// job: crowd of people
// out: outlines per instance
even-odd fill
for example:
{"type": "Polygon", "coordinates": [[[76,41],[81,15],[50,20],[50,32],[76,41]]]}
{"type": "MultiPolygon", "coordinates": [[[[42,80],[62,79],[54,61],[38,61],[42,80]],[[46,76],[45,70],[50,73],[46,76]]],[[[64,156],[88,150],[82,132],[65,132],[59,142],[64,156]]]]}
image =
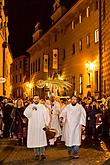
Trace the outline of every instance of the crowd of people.
{"type": "Polygon", "coordinates": [[[59,97],[52,94],[45,99],[42,99],[38,96],[34,96],[33,99],[26,98],[25,100],[19,98],[15,100],[4,98],[0,101],[0,138],[13,138],[16,140],[16,144],[21,145],[27,145],[28,148],[34,148],[35,158],[37,160],[41,159],[45,159],[45,148],[48,144],[52,146],[56,145],[58,140],[64,142],[68,152],[68,156],[77,159],[78,157],[78,151],[82,141],[88,138],[92,140],[93,145],[97,145],[100,141],[101,138],[110,138],[110,97],[104,97],[99,100],[89,96],[82,99],[79,97],[74,96],[70,97],[64,96],[66,97],[59,97]],[[50,132],[50,134],[46,133],[50,132]],[[46,137],[49,136],[51,137],[46,137]]]}

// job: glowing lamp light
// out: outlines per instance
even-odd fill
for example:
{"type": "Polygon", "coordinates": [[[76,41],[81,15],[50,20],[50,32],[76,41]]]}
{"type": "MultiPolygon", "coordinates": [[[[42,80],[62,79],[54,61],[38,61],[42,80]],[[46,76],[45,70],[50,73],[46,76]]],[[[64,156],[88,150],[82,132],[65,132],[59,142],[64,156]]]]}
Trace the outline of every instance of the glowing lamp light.
{"type": "Polygon", "coordinates": [[[85,65],[87,70],[90,71],[92,71],[94,68],[94,63],[89,63],[88,61],[85,65]]]}
{"type": "Polygon", "coordinates": [[[33,85],[30,83],[26,83],[26,87],[30,89],[31,89],[33,85]]]}
{"type": "Polygon", "coordinates": [[[88,70],[89,66],[89,65],[88,61],[85,65],[87,70],[88,70]]]}
{"type": "Polygon", "coordinates": [[[91,62],[89,66],[90,70],[93,70],[94,68],[94,64],[92,63],[91,62]]]}

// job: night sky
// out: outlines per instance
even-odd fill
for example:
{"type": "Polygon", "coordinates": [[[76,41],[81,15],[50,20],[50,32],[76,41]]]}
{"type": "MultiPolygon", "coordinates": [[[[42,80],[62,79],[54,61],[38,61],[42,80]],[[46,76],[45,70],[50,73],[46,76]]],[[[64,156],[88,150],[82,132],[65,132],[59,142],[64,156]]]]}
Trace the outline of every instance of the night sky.
{"type": "MultiPolygon", "coordinates": [[[[48,31],[47,30],[51,25],[51,20],[50,18],[52,14],[53,10],[53,4],[54,0],[11,0],[7,0],[8,2],[7,6],[8,12],[8,17],[9,21],[8,25],[9,29],[9,43],[11,48],[12,54],[14,58],[25,53],[28,48],[32,45],[32,35],[34,32],[34,28],[38,20],[39,22],[40,20],[43,31],[44,32],[48,31]]],[[[66,7],[67,5],[68,9],[70,6],[74,1],[75,0],[62,0],[66,7]]]]}

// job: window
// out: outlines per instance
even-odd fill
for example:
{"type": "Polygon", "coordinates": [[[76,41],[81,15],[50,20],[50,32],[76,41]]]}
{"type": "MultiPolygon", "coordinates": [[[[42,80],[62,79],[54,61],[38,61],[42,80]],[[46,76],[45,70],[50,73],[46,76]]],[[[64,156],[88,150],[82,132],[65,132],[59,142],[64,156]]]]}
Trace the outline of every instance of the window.
{"type": "Polygon", "coordinates": [[[88,48],[90,45],[90,35],[89,33],[86,37],[86,42],[88,48]]]}
{"type": "Polygon", "coordinates": [[[82,51],[82,40],[80,40],[79,43],[79,50],[82,51]]]}
{"type": "Polygon", "coordinates": [[[80,94],[84,93],[83,92],[83,78],[81,73],[79,79],[80,83],[79,81],[80,85],[80,94]]]}
{"type": "Polygon", "coordinates": [[[17,74],[16,76],[16,84],[17,82],[17,74]]]}
{"type": "Polygon", "coordinates": [[[55,34],[55,43],[57,40],[57,34],[55,34]]]}
{"type": "Polygon", "coordinates": [[[95,71],[95,90],[97,93],[98,89],[98,71],[95,71]]]}
{"type": "Polygon", "coordinates": [[[99,9],[98,8],[98,0],[96,0],[95,5],[95,10],[99,9]]]}
{"type": "Polygon", "coordinates": [[[72,21],[72,31],[75,27],[75,21],[72,21]]]}
{"type": "Polygon", "coordinates": [[[22,61],[20,61],[19,66],[21,69],[22,67],[22,61]]]}
{"type": "Polygon", "coordinates": [[[75,54],[75,44],[73,42],[72,49],[72,54],[75,54]]]}
{"type": "Polygon", "coordinates": [[[36,62],[36,73],[37,71],[37,66],[38,68],[37,63],[37,59],[36,62]]]}
{"type": "Polygon", "coordinates": [[[65,50],[66,49],[63,49],[63,59],[64,61],[66,57],[65,50]]]}
{"type": "Polygon", "coordinates": [[[20,83],[22,79],[22,75],[20,73],[20,83]]]}
{"type": "Polygon", "coordinates": [[[79,24],[83,23],[82,22],[82,17],[80,13],[79,18],[79,24]]]}
{"type": "Polygon", "coordinates": [[[105,0],[104,0],[103,5],[103,19],[104,21],[106,16],[105,7],[105,0]]]}
{"type": "Polygon", "coordinates": [[[31,64],[31,75],[32,73],[32,62],[31,64]]]}
{"type": "Polygon", "coordinates": [[[90,7],[88,6],[86,10],[86,16],[89,17],[90,15],[90,7]]]}
{"type": "Polygon", "coordinates": [[[33,74],[35,71],[35,62],[33,62],[33,74]]]}
{"type": "Polygon", "coordinates": [[[38,60],[38,71],[40,71],[40,57],[38,60]]]}
{"type": "Polygon", "coordinates": [[[95,31],[95,42],[96,44],[99,40],[99,30],[97,28],[95,31]]]}
{"type": "Polygon", "coordinates": [[[17,63],[16,65],[16,71],[17,69],[17,63]]]}

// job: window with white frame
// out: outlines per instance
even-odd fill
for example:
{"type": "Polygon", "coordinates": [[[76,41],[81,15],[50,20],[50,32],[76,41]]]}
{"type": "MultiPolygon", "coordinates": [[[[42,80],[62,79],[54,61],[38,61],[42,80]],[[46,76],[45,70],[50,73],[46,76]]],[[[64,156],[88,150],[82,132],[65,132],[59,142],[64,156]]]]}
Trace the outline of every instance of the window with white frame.
{"type": "Polygon", "coordinates": [[[96,29],[95,32],[95,43],[99,42],[99,29],[96,29]]]}

